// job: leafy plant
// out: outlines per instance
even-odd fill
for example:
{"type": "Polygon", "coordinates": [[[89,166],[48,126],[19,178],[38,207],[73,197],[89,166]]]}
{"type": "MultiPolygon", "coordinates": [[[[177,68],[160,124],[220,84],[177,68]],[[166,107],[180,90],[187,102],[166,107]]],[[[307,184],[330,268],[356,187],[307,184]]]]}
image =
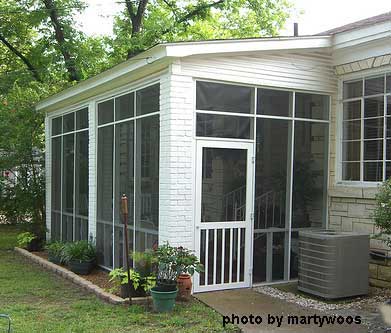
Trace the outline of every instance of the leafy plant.
{"type": "Polygon", "coordinates": [[[139,273],[141,277],[146,277],[151,275],[154,268],[154,266],[157,262],[157,259],[154,251],[150,250],[147,250],[143,252],[135,251],[130,254],[130,256],[133,260],[134,266],[135,271],[139,273]]]}
{"type": "Polygon", "coordinates": [[[204,269],[203,265],[200,263],[196,255],[190,250],[186,248],[182,247],[178,247],[177,250],[177,264],[176,262],[178,274],[187,274],[193,275],[195,271],[196,272],[202,272],[204,269]]]}
{"type": "Polygon", "coordinates": [[[49,256],[58,258],[61,262],[64,262],[64,256],[65,243],[58,241],[47,244],[45,248],[47,251],[49,256]]]}
{"type": "Polygon", "coordinates": [[[380,233],[374,236],[380,239],[384,242],[389,246],[391,246],[391,178],[385,181],[379,188],[379,190],[375,197],[376,202],[375,209],[373,215],[376,227],[380,229],[380,233]]]}
{"type": "MultiPolygon", "coordinates": [[[[139,273],[134,270],[130,270],[130,280],[132,284],[134,289],[137,290],[141,286],[145,292],[149,292],[151,288],[155,286],[156,282],[156,278],[153,274],[145,277],[141,277],[139,273]]],[[[129,283],[128,273],[122,268],[118,268],[112,270],[109,274],[110,278],[110,282],[114,283],[116,289],[121,285],[125,285],[129,283]]]]}
{"type": "Polygon", "coordinates": [[[29,232],[25,232],[20,234],[17,236],[17,242],[18,246],[23,248],[27,248],[27,247],[33,240],[37,238],[33,233],[29,232]]]}
{"type": "Polygon", "coordinates": [[[88,262],[92,261],[96,259],[96,251],[95,246],[87,241],[83,240],[81,241],[66,243],[64,247],[64,260],[68,263],[72,261],[80,262],[80,263],[84,262],[88,262]]]}

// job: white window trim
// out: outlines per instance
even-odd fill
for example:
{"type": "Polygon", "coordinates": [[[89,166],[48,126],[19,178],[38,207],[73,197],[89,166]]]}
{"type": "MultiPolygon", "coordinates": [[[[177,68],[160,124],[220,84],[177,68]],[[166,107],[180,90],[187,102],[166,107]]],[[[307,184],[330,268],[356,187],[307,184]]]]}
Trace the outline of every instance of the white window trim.
{"type": "MultiPolygon", "coordinates": [[[[391,66],[386,66],[385,68],[355,73],[351,73],[341,76],[338,81],[337,91],[336,120],[336,148],[335,171],[335,185],[338,186],[359,187],[368,188],[375,188],[382,184],[383,181],[366,181],[362,180],[358,181],[342,180],[342,155],[343,121],[343,83],[348,81],[363,80],[363,95],[364,93],[364,79],[384,75],[391,74],[391,66]]],[[[363,156],[360,157],[360,179],[363,179],[363,156]]],[[[383,143],[383,179],[385,179],[385,168],[384,164],[385,158],[385,151],[386,147],[383,143]]],[[[361,137],[360,141],[361,143],[360,152],[361,156],[363,153],[363,137],[361,137]]],[[[364,109],[362,106],[361,122],[361,126],[363,126],[363,115],[364,109]]],[[[391,92],[389,93],[382,94],[385,99],[389,96],[391,96],[391,92]]],[[[386,102],[384,105],[385,115],[386,111],[386,102]]],[[[386,128],[384,127],[383,131],[385,134],[386,128]]],[[[360,97],[360,101],[365,98],[360,97]]],[[[383,135],[383,142],[385,139],[383,135]]],[[[352,98],[353,101],[355,98],[352,98]]]]}

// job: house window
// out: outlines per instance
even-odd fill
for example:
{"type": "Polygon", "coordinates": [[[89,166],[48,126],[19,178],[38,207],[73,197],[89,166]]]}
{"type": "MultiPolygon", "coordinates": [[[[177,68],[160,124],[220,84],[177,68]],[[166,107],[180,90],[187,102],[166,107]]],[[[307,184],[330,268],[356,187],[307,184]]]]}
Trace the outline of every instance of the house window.
{"type": "Polygon", "coordinates": [[[120,209],[122,194],[128,196],[128,238],[130,251],[143,251],[156,245],[158,240],[159,214],[159,159],[160,129],[159,106],[160,85],[156,84],[102,102],[97,104],[98,122],[97,177],[97,229],[96,238],[99,264],[110,269],[124,265],[124,228],[120,209]]]}
{"type": "Polygon", "coordinates": [[[342,151],[342,180],[349,181],[379,182],[391,177],[391,73],[342,83],[343,84],[342,151]]]}
{"type": "Polygon", "coordinates": [[[51,240],[74,241],[88,238],[88,127],[88,108],[84,109],[51,119],[51,156],[52,160],[51,169],[51,240]]]}

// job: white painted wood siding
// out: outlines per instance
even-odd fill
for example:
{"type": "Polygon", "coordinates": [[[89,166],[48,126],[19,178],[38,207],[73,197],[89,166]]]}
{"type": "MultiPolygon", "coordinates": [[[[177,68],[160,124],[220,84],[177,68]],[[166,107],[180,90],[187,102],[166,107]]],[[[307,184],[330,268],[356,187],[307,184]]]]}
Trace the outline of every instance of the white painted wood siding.
{"type": "Polygon", "coordinates": [[[251,84],[255,85],[322,92],[330,94],[335,94],[337,89],[337,82],[332,63],[331,55],[327,53],[314,52],[308,51],[301,53],[297,52],[259,53],[252,55],[221,56],[205,57],[190,57],[181,59],[181,74],[198,78],[205,78],[213,80],[218,80],[251,84]]]}

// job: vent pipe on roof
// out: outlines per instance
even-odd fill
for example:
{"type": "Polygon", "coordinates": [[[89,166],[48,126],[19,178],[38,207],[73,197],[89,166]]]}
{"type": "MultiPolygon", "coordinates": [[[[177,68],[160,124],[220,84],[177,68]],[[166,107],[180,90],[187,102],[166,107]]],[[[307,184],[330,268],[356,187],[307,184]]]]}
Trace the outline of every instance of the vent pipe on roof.
{"type": "Polygon", "coordinates": [[[296,21],[294,24],[294,37],[298,37],[299,36],[298,29],[298,24],[296,21]]]}

